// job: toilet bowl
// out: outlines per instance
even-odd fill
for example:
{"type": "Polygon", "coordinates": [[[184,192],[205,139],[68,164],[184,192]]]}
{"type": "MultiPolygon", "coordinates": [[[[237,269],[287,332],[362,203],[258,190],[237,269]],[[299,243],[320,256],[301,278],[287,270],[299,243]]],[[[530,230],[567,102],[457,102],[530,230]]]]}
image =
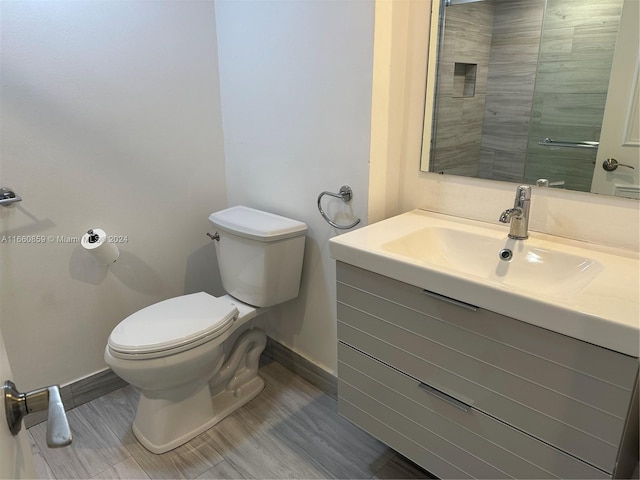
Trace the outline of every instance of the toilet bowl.
{"type": "Polygon", "coordinates": [[[218,229],[216,247],[224,288],[231,294],[215,297],[203,292],[172,298],[147,307],[131,315],[118,324],[111,333],[104,354],[105,361],[117,375],[140,389],[141,395],[132,429],[140,443],[153,453],[162,453],[177,447],[208,429],[259,394],[265,384],[258,374],[259,358],[266,344],[265,332],[254,325],[254,318],[269,307],[295,297],[298,293],[306,228],[304,223],[245,207],[234,207],[211,215],[210,219],[218,229]]]}

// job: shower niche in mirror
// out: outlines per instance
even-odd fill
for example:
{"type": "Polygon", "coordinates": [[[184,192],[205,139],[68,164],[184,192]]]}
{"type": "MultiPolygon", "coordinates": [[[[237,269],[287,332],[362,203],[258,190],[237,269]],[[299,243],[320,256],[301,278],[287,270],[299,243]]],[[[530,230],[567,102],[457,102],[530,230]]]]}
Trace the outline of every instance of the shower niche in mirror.
{"type": "MultiPolygon", "coordinates": [[[[428,83],[425,116],[431,116],[433,122],[425,121],[421,170],[439,173],[531,184],[535,185],[538,179],[547,179],[553,187],[590,192],[595,172],[602,164],[598,151],[614,55],[624,0],[442,0],[439,10],[438,44],[431,47],[429,68],[436,67],[435,79],[428,83]]],[[[631,185],[638,185],[639,164],[636,168],[621,168],[615,175],[628,175],[622,180],[631,185]]],[[[637,189],[630,188],[624,196],[637,197],[637,189]]],[[[620,113],[633,117],[632,111],[620,113]]]]}

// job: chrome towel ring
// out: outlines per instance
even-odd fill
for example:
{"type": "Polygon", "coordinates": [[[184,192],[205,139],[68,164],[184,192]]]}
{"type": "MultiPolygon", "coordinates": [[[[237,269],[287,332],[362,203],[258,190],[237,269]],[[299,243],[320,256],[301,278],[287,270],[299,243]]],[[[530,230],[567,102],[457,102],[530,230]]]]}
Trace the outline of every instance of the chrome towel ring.
{"type": "Polygon", "coordinates": [[[318,209],[322,216],[329,224],[335,228],[340,229],[350,229],[354,227],[360,223],[361,219],[357,219],[352,223],[348,225],[339,225],[334,222],[328,218],[321,205],[321,200],[324,195],[328,195],[333,197],[342,199],[346,203],[352,200],[353,193],[351,187],[347,185],[344,185],[340,188],[339,193],[335,193],[327,191],[322,192],[318,197],[317,202],[318,209]]]}

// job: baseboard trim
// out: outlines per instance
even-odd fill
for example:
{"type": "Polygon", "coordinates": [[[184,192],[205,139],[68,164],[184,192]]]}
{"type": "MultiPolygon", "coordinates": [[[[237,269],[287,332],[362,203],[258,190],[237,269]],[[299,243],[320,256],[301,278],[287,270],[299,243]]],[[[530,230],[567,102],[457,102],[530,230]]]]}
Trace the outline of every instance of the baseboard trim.
{"type": "Polygon", "coordinates": [[[337,398],[337,378],[333,375],[274,339],[267,337],[267,345],[263,355],[281,364],[325,393],[335,399],[337,398]]]}
{"type": "MultiPolygon", "coordinates": [[[[66,385],[60,386],[61,399],[66,411],[70,410],[90,401],[127,385],[128,383],[120,378],[111,369],[107,368],[106,369],[66,385]]],[[[24,420],[25,427],[29,428],[46,420],[48,412],[44,411],[27,415],[24,420]]]]}
{"type": "MultiPolygon", "coordinates": [[[[267,337],[267,344],[262,356],[279,363],[333,398],[337,398],[337,378],[333,375],[274,339],[267,337]]],[[[61,399],[67,411],[127,385],[128,383],[120,378],[111,369],[107,368],[103,370],[74,382],[60,387],[61,399]]],[[[29,428],[47,420],[47,411],[27,415],[24,420],[25,427],[29,428]]]]}

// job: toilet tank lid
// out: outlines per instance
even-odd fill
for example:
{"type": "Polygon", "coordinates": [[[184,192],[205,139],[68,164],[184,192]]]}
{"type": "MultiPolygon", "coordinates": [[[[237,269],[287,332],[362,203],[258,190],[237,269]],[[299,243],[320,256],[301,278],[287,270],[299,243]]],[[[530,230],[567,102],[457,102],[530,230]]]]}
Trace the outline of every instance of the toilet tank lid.
{"type": "Polygon", "coordinates": [[[217,228],[244,237],[256,240],[269,242],[304,235],[308,229],[305,223],[274,214],[243,206],[236,206],[217,212],[212,213],[208,218],[217,228]]]}

